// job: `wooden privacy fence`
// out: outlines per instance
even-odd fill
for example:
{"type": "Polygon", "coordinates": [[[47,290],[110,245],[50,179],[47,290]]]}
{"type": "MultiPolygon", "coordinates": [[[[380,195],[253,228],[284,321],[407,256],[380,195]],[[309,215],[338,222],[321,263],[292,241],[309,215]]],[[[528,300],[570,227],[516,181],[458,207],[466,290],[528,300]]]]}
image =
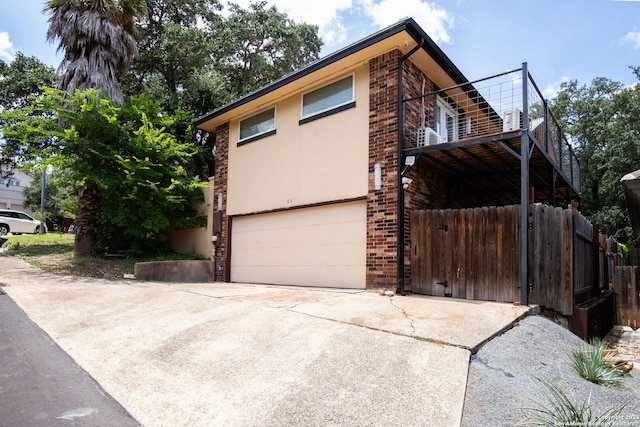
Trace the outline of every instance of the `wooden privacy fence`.
{"type": "Polygon", "coordinates": [[[614,289],[616,296],[616,324],[628,326],[635,328],[640,327],[640,266],[617,266],[615,269],[614,289]]]}
{"type": "MultiPolygon", "coordinates": [[[[414,293],[470,299],[509,302],[520,301],[520,205],[454,210],[437,210],[415,211],[411,213],[411,288],[414,293]]],[[[528,210],[529,244],[528,260],[529,270],[530,302],[561,313],[568,316],[572,315],[574,305],[596,295],[599,289],[608,283],[613,273],[612,260],[616,258],[609,248],[614,245],[580,214],[568,209],[537,205],[530,205],[528,210]]]]}

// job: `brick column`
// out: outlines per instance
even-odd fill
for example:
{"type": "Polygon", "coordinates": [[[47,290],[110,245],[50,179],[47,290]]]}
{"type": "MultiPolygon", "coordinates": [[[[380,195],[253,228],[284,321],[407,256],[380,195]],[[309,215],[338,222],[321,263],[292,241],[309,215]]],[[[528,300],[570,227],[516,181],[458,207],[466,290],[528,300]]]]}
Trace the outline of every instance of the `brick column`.
{"type": "Polygon", "coordinates": [[[369,64],[369,173],[369,190],[367,200],[367,263],[366,286],[370,289],[382,288],[395,289],[397,278],[397,203],[397,142],[398,134],[397,111],[397,98],[398,82],[397,75],[399,52],[393,51],[371,60],[369,64]],[[374,190],[373,180],[374,168],[375,163],[380,163],[382,174],[382,189],[374,190]]]}
{"type": "Polygon", "coordinates": [[[216,252],[215,256],[217,265],[216,278],[217,281],[229,281],[230,266],[228,265],[230,249],[229,223],[227,215],[227,194],[228,172],[229,134],[229,124],[227,123],[220,126],[216,129],[216,142],[215,165],[214,188],[214,212],[217,212],[218,204],[218,195],[222,193],[221,230],[220,242],[216,247],[216,252]]]}

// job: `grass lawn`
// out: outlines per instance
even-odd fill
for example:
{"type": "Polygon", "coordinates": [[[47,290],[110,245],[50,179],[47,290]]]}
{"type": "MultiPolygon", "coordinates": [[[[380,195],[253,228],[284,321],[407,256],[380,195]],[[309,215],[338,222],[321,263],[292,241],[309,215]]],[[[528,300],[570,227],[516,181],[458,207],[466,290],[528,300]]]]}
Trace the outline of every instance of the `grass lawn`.
{"type": "Polygon", "coordinates": [[[161,256],[141,258],[105,259],[99,256],[74,259],[73,254],[74,234],[48,233],[31,235],[5,236],[8,240],[3,246],[0,256],[13,256],[18,257],[43,270],[53,274],[112,279],[121,279],[125,273],[133,274],[135,262],[164,260],[171,259],[200,259],[199,255],[189,254],[169,254],[161,256]]]}

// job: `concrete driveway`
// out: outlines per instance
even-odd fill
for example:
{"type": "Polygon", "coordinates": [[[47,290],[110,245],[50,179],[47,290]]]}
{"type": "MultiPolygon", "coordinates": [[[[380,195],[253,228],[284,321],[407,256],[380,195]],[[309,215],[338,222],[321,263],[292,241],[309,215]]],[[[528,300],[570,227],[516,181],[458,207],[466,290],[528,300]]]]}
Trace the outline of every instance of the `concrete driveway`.
{"type": "Polygon", "coordinates": [[[474,349],[527,313],[528,308],[496,303],[413,296],[385,297],[373,292],[216,283],[192,284],[105,280],[52,276],[13,257],[0,256],[0,286],[19,306],[141,423],[147,426],[272,426],[295,425],[343,426],[460,426],[470,355],[474,349]]]}

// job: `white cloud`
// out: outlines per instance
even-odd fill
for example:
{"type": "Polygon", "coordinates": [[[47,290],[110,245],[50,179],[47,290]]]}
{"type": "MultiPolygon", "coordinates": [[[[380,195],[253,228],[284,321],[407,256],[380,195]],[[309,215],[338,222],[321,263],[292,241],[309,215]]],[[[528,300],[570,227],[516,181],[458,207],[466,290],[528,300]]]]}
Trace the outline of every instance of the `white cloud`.
{"type": "MultiPolygon", "coordinates": [[[[268,4],[273,5],[281,12],[286,13],[288,17],[296,22],[303,22],[308,24],[317,25],[319,28],[319,34],[325,43],[331,45],[345,42],[347,36],[345,27],[338,17],[338,13],[352,8],[352,0],[331,0],[311,1],[289,0],[270,0],[268,4]]],[[[252,0],[235,0],[234,2],[247,9],[252,0]]]]}
{"type": "Polygon", "coordinates": [[[392,24],[406,17],[412,17],[425,31],[435,42],[450,43],[451,39],[450,35],[448,31],[453,25],[454,19],[447,11],[436,4],[420,0],[384,0],[377,2],[374,0],[365,0],[362,2],[368,6],[364,8],[367,14],[372,17],[376,25],[382,28],[392,24]]]}
{"type": "Polygon", "coordinates": [[[555,82],[550,83],[541,91],[545,99],[553,99],[557,95],[560,90],[561,84],[569,81],[569,77],[563,75],[560,80],[555,82]]]}
{"type": "Polygon", "coordinates": [[[12,61],[14,57],[14,50],[13,45],[9,38],[9,34],[5,32],[0,32],[0,59],[5,59],[9,61],[12,61]]]}
{"type": "Polygon", "coordinates": [[[272,0],[273,4],[281,11],[285,12],[290,18],[297,22],[304,22],[308,24],[317,25],[319,28],[319,34],[325,43],[329,45],[345,43],[347,32],[343,23],[337,15],[342,11],[349,10],[352,6],[351,0],[326,0],[309,2],[297,0],[272,0]]]}
{"type": "Polygon", "coordinates": [[[635,48],[640,48],[640,31],[633,31],[628,33],[621,39],[621,43],[624,44],[631,43],[634,47],[635,48]]]}

